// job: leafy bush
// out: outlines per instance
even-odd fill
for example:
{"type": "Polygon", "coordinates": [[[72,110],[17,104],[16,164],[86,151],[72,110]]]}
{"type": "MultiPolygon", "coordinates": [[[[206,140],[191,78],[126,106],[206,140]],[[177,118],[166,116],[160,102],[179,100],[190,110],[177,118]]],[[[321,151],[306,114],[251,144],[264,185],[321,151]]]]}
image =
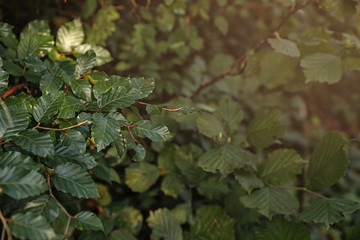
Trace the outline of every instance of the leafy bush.
{"type": "MultiPolygon", "coordinates": [[[[359,112],[352,107],[358,100],[356,80],[359,68],[358,37],[359,31],[355,23],[357,2],[351,0],[265,1],[206,1],[166,0],[162,2],[131,1],[123,6],[116,6],[110,1],[86,0],[80,9],[74,7],[70,15],[79,16],[58,28],[55,45],[47,22],[36,20],[29,23],[17,38],[7,23],[0,24],[1,58],[0,92],[1,96],[0,125],[1,150],[0,155],[1,220],[7,232],[20,239],[147,239],[224,239],[358,239],[358,157],[359,149],[353,143],[358,134],[359,112]],[[121,77],[114,74],[146,77],[121,77]],[[108,64],[114,57],[115,65],[108,64]]],[[[52,15],[54,23],[61,18],[52,15]]],[[[65,4],[56,8],[72,8],[65,4]]]]}

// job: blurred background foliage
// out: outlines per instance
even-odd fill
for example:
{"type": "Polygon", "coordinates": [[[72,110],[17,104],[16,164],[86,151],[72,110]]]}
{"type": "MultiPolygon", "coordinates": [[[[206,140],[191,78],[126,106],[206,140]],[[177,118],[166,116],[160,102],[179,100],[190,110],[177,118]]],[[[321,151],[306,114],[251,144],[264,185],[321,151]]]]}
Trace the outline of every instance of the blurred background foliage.
{"type": "MultiPolygon", "coordinates": [[[[317,141],[327,131],[338,130],[353,138],[359,137],[360,112],[357,107],[360,99],[358,82],[360,67],[360,23],[359,5],[355,0],[327,0],[315,2],[298,11],[286,21],[282,28],[271,35],[271,39],[288,39],[297,44],[298,52],[291,51],[286,53],[277,51],[276,42],[263,45],[260,50],[253,51],[256,44],[270,34],[296,4],[303,4],[304,0],[197,0],[163,0],[159,1],[141,0],[80,0],[55,1],[26,0],[0,1],[0,20],[15,26],[14,31],[18,33],[32,19],[44,19],[49,21],[54,31],[67,22],[80,17],[84,27],[87,43],[102,46],[109,50],[113,60],[99,68],[109,74],[154,77],[156,82],[155,93],[148,98],[148,103],[156,104],[161,103],[171,107],[184,103],[197,107],[203,111],[197,115],[181,116],[159,111],[158,115],[151,114],[151,121],[166,123],[175,137],[170,144],[145,143],[147,154],[144,164],[132,163],[132,154],[120,158],[112,148],[96,157],[105,167],[94,170],[103,196],[102,200],[88,200],[81,203],[103,215],[106,226],[114,226],[119,229],[110,239],[131,234],[140,239],[147,239],[153,229],[160,227],[155,219],[162,217],[164,221],[172,221],[166,208],[170,209],[182,225],[185,239],[194,239],[201,234],[189,226],[203,225],[220,224],[221,237],[217,231],[205,233],[205,239],[253,239],[259,226],[265,231],[264,218],[254,210],[244,207],[238,199],[247,193],[232,177],[222,178],[220,174],[206,172],[196,166],[201,155],[213,147],[230,141],[235,145],[250,148],[260,158],[275,149],[279,148],[280,141],[262,151],[256,151],[246,139],[246,128],[259,110],[270,107],[281,109],[281,119],[287,126],[285,134],[281,140],[282,146],[294,148],[307,161],[317,141]],[[311,76],[315,72],[304,72],[306,57],[315,53],[336,56],[341,59],[340,70],[335,69],[324,83],[311,76]],[[245,65],[237,64],[230,72],[195,96],[193,94],[202,84],[219,76],[244,54],[248,57],[245,65]],[[121,178],[113,182],[107,170],[110,162],[116,162],[114,169],[120,173],[121,178]],[[218,219],[220,223],[202,222],[212,217],[218,219]],[[204,205],[217,205],[209,210],[204,205]]],[[[346,177],[322,193],[329,196],[347,197],[359,202],[360,196],[359,188],[360,152],[357,144],[352,142],[348,153],[351,160],[346,177]]],[[[345,233],[354,237],[360,222],[360,214],[355,214],[327,229],[321,225],[310,225],[312,239],[344,239],[345,233]]],[[[85,231],[76,235],[81,239],[96,239],[94,233],[85,231]]],[[[308,200],[302,193],[298,193],[301,209],[308,200]]],[[[125,113],[129,119],[138,120],[140,116],[130,111],[125,113]]],[[[64,195],[69,208],[75,207],[69,197],[64,195]]],[[[303,185],[304,175],[299,175],[297,181],[298,185],[303,185]]],[[[144,107],[140,114],[149,118],[144,107]]],[[[155,233],[154,240],[162,237],[155,233]]],[[[102,233],[98,233],[98,239],[102,239],[102,233]]]]}

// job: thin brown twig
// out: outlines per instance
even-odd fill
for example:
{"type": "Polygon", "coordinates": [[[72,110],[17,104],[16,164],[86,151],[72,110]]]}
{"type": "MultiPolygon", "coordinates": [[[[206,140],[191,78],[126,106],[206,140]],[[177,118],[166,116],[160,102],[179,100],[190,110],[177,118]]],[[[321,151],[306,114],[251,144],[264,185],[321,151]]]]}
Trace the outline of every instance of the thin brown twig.
{"type": "Polygon", "coordinates": [[[72,126],[67,127],[59,129],[55,128],[44,127],[40,126],[40,123],[39,123],[34,127],[33,128],[33,129],[40,128],[38,129],[50,130],[59,131],[63,131],[77,127],[78,127],[88,122],[88,120],[86,120],[84,121],[79,123],[72,126]]]}
{"type": "Polygon", "coordinates": [[[56,198],[53,194],[52,192],[51,183],[51,177],[50,175],[46,173],[47,183],[49,187],[49,196],[56,200],[58,204],[62,210],[67,216],[68,218],[66,227],[63,235],[61,239],[63,240],[64,239],[67,237],[67,234],[71,220],[72,219],[74,218],[65,208],[56,198]]]}
{"type": "Polygon", "coordinates": [[[11,141],[11,139],[9,139],[5,141],[0,141],[0,145],[6,144],[7,143],[11,141]]]}
{"type": "MultiPolygon", "coordinates": [[[[244,54],[244,55],[235,60],[232,65],[231,65],[224,71],[217,76],[210,80],[211,81],[204,82],[196,89],[190,97],[192,99],[193,99],[203,90],[209,86],[214,84],[226,76],[230,75],[232,71],[236,66],[240,65],[240,70],[238,75],[242,74],[245,69],[247,59],[249,58],[249,54],[244,54]]],[[[268,39],[281,29],[282,26],[287,22],[289,18],[293,15],[299,10],[303,8],[312,3],[314,3],[322,0],[308,0],[296,7],[292,7],[288,13],[280,22],[266,37],[261,40],[253,47],[251,52],[256,53],[260,48],[266,44],[268,39]]]]}
{"type": "Polygon", "coordinates": [[[5,228],[8,238],[8,240],[12,240],[13,239],[11,233],[9,226],[8,227],[7,222],[3,214],[1,208],[0,210],[0,218],[4,228],[5,228]]]}
{"type": "Polygon", "coordinates": [[[324,199],[328,200],[331,199],[327,197],[318,193],[314,192],[310,190],[305,187],[300,187],[284,186],[279,186],[269,185],[270,187],[280,189],[297,190],[306,192],[313,195],[324,199]]]}
{"type": "Polygon", "coordinates": [[[127,128],[129,133],[131,137],[135,143],[139,143],[138,142],[134,136],[131,130],[130,129],[130,128],[138,126],[135,124],[131,125],[127,125],[120,122],[120,126],[121,125],[127,128]]]}
{"type": "MultiPolygon", "coordinates": [[[[162,110],[173,112],[176,112],[181,110],[182,108],[183,107],[175,108],[174,109],[162,107],[162,110]]],[[[136,101],[137,103],[148,106],[154,105],[155,104],[145,103],[147,102],[136,101]]]]}

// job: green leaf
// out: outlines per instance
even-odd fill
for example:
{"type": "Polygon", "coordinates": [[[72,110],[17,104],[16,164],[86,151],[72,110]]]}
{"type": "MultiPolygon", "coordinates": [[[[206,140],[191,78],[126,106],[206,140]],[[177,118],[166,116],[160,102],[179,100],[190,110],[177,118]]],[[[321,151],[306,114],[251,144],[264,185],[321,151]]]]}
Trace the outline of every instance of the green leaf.
{"type": "Polygon", "coordinates": [[[57,37],[56,46],[60,51],[65,52],[70,52],[76,48],[78,46],[84,41],[84,34],[80,18],[77,18],[71,22],[66,23],[65,25],[61,26],[57,33],[57,37]]]}
{"type": "Polygon", "coordinates": [[[60,135],[60,138],[63,145],[64,146],[70,147],[74,151],[80,153],[85,153],[86,149],[86,143],[84,138],[80,132],[72,129],[67,130],[67,131],[60,135]]]}
{"type": "Polygon", "coordinates": [[[74,217],[76,217],[80,219],[73,220],[75,228],[79,229],[80,230],[99,230],[104,231],[104,227],[101,220],[92,212],[86,211],[85,211],[77,213],[74,217]]]}
{"type": "Polygon", "coordinates": [[[217,199],[221,197],[230,191],[230,189],[225,181],[220,180],[218,177],[211,177],[207,179],[200,182],[197,188],[197,192],[198,191],[200,195],[207,197],[209,199],[217,199]]]}
{"type": "Polygon", "coordinates": [[[218,30],[224,35],[226,35],[228,32],[229,28],[229,24],[227,20],[224,16],[219,15],[214,18],[214,23],[218,30]]]}
{"type": "Polygon", "coordinates": [[[90,16],[90,15],[94,13],[97,7],[97,2],[98,4],[97,0],[86,0],[82,8],[82,15],[86,18],[90,16]]]}
{"type": "Polygon", "coordinates": [[[273,184],[278,185],[286,183],[295,180],[296,175],[301,173],[302,169],[303,160],[295,150],[289,149],[279,149],[274,151],[269,154],[267,159],[261,164],[259,171],[259,176],[264,180],[270,181],[273,184]]]}
{"type": "Polygon", "coordinates": [[[27,203],[25,207],[26,212],[31,212],[35,214],[36,215],[41,215],[45,217],[48,222],[52,222],[59,214],[59,205],[57,201],[53,198],[47,195],[42,195],[37,198],[27,203]]]}
{"type": "Polygon", "coordinates": [[[250,123],[246,131],[247,138],[250,144],[260,149],[265,148],[273,144],[276,138],[280,137],[284,134],[285,130],[285,125],[280,122],[280,118],[281,112],[276,109],[265,109],[257,114],[254,119],[250,123]]]}
{"type": "Polygon", "coordinates": [[[164,142],[172,138],[172,136],[168,129],[165,125],[161,124],[154,125],[148,120],[141,120],[143,121],[135,122],[136,126],[132,128],[133,132],[137,135],[141,137],[146,137],[155,142],[164,142]]]}
{"type": "Polygon", "coordinates": [[[6,89],[8,85],[8,81],[9,75],[7,72],[2,69],[0,69],[0,93],[1,93],[6,89]]]}
{"type": "Polygon", "coordinates": [[[206,205],[201,207],[197,210],[196,215],[195,222],[191,229],[190,235],[192,239],[197,239],[220,240],[235,240],[235,232],[234,230],[235,220],[229,217],[226,213],[220,206],[214,205],[206,205]]]}
{"type": "Polygon", "coordinates": [[[39,57],[35,56],[28,56],[30,57],[26,57],[23,61],[25,64],[25,66],[31,69],[35,72],[39,72],[39,73],[47,69],[46,60],[44,63],[39,57]]]}
{"type": "Polygon", "coordinates": [[[97,166],[92,169],[94,176],[111,184],[110,173],[110,169],[104,164],[100,162],[96,165],[97,166]]]}
{"type": "Polygon", "coordinates": [[[19,132],[26,129],[28,125],[28,113],[24,103],[20,105],[15,106],[17,105],[8,106],[6,109],[2,108],[0,111],[0,139],[3,138],[5,139],[12,136],[16,136],[19,132]]]}
{"type": "Polygon", "coordinates": [[[92,99],[91,94],[91,86],[88,81],[82,78],[80,79],[71,79],[70,82],[71,88],[73,93],[77,96],[87,101],[87,102],[91,102],[92,99]]]}
{"type": "Polygon", "coordinates": [[[253,154],[239,147],[231,145],[224,145],[210,150],[200,157],[198,164],[202,169],[208,172],[216,173],[217,170],[224,175],[231,173],[236,169],[239,169],[246,165],[251,164],[257,158],[253,154]]]}
{"type": "Polygon", "coordinates": [[[90,169],[94,168],[97,164],[94,158],[89,152],[83,153],[77,152],[79,151],[74,151],[74,149],[70,147],[64,146],[60,144],[58,144],[55,150],[55,152],[53,156],[49,157],[45,160],[44,161],[45,164],[53,168],[57,167],[56,166],[64,164],[68,162],[72,162],[77,164],[84,168],[85,169],[90,169]]]}
{"type": "Polygon", "coordinates": [[[51,239],[55,237],[54,231],[46,220],[42,215],[37,215],[31,212],[24,213],[26,214],[20,213],[16,213],[10,217],[14,220],[8,224],[12,234],[16,237],[21,239],[40,240],[47,240],[51,239]]]}
{"type": "Polygon", "coordinates": [[[63,192],[68,193],[74,196],[79,198],[83,197],[88,198],[99,198],[100,196],[96,185],[91,178],[87,171],[78,165],[73,163],[65,163],[67,164],[60,165],[55,168],[55,175],[51,179],[57,189],[63,192]]]}
{"type": "Polygon", "coordinates": [[[181,110],[175,112],[178,114],[181,115],[186,115],[193,114],[199,112],[199,110],[191,106],[185,105],[179,105],[175,107],[175,109],[179,109],[181,110]]]}
{"type": "Polygon", "coordinates": [[[136,89],[139,91],[139,95],[138,99],[143,98],[145,98],[150,95],[153,91],[155,87],[155,82],[154,78],[131,78],[130,81],[130,85],[131,87],[136,89]]]}
{"type": "Polygon", "coordinates": [[[125,171],[125,179],[126,183],[131,190],[135,192],[143,192],[150,188],[156,181],[160,174],[156,166],[153,165],[145,162],[141,162],[143,163],[134,163],[129,166],[125,171]]]}
{"type": "Polygon", "coordinates": [[[89,50],[84,54],[80,55],[77,59],[77,64],[75,69],[76,73],[80,75],[84,75],[87,72],[94,67],[96,60],[96,55],[94,51],[93,50],[89,50]]]}
{"type": "Polygon", "coordinates": [[[150,215],[147,220],[149,227],[152,228],[152,236],[151,234],[152,239],[157,240],[161,239],[172,240],[182,240],[183,238],[182,234],[182,230],[179,223],[176,218],[168,209],[164,208],[160,209],[159,209],[154,212],[150,210],[150,215]]]}
{"type": "Polygon", "coordinates": [[[256,240],[278,240],[282,239],[301,240],[310,240],[310,233],[307,229],[305,225],[301,223],[290,222],[280,217],[276,217],[271,221],[267,222],[267,223],[256,230],[255,235],[256,240]]]}
{"type": "Polygon", "coordinates": [[[92,136],[94,139],[96,148],[97,146],[97,148],[98,153],[100,151],[112,143],[119,136],[120,130],[120,126],[118,122],[112,118],[110,117],[104,117],[100,114],[99,113],[95,113],[94,115],[93,113],[93,126],[91,130],[92,132],[92,136]]]}
{"type": "Polygon", "coordinates": [[[166,175],[165,176],[162,181],[161,185],[161,189],[164,193],[166,195],[171,196],[175,198],[177,198],[180,193],[184,190],[185,186],[185,185],[182,180],[180,175],[176,173],[170,173],[166,175]]]}
{"type": "Polygon", "coordinates": [[[334,17],[338,19],[339,21],[344,22],[347,16],[351,16],[356,14],[356,10],[357,4],[355,1],[333,0],[326,0],[320,3],[323,5],[328,13],[329,13],[334,17]]]}
{"type": "Polygon", "coordinates": [[[35,121],[40,122],[47,120],[57,113],[62,104],[64,100],[64,96],[65,96],[63,91],[58,91],[60,92],[53,93],[47,94],[49,95],[44,95],[39,98],[35,104],[33,108],[33,114],[35,121]]]}
{"type": "Polygon", "coordinates": [[[34,162],[30,156],[24,155],[23,155],[19,152],[15,152],[9,151],[3,154],[0,153],[0,168],[3,168],[7,166],[12,167],[21,167],[30,170],[38,171],[42,166],[41,164],[34,162]]]}
{"type": "Polygon", "coordinates": [[[300,52],[298,48],[297,47],[296,43],[286,39],[268,39],[268,41],[272,48],[278,52],[286,55],[292,57],[298,57],[300,56],[300,52]]]}
{"type": "Polygon", "coordinates": [[[23,59],[29,56],[42,56],[44,51],[49,52],[54,45],[54,41],[52,35],[50,35],[50,29],[48,25],[45,21],[40,21],[36,20],[29,23],[28,27],[24,29],[21,34],[19,43],[17,48],[18,58],[23,59]],[[36,29],[36,24],[42,24],[41,29],[36,29]],[[33,25],[29,27],[30,23],[33,25]]]}
{"type": "Polygon", "coordinates": [[[140,162],[144,160],[146,156],[146,151],[143,145],[134,143],[135,142],[131,142],[128,144],[128,148],[131,149],[133,149],[135,152],[135,154],[133,158],[134,161],[140,162]]]}
{"type": "Polygon", "coordinates": [[[44,95],[47,94],[57,92],[62,85],[63,85],[63,81],[62,78],[52,73],[46,72],[41,76],[40,84],[40,88],[42,92],[44,95]]]}
{"type": "Polygon", "coordinates": [[[299,216],[302,221],[308,222],[312,221],[316,223],[321,223],[325,224],[327,228],[331,225],[342,220],[345,216],[345,214],[350,214],[359,209],[359,204],[356,202],[349,199],[318,199],[311,202],[310,203],[299,216]]]}
{"type": "Polygon", "coordinates": [[[124,228],[121,228],[116,230],[112,232],[108,238],[108,240],[136,240],[138,239],[134,237],[128,229],[124,228]]]}
{"type": "Polygon", "coordinates": [[[226,131],[225,130],[222,123],[214,114],[206,113],[201,113],[197,116],[196,123],[197,127],[200,133],[210,138],[215,137],[220,135],[224,135],[226,131]]]}
{"type": "Polygon", "coordinates": [[[332,84],[340,81],[342,76],[342,67],[341,58],[335,55],[321,53],[317,53],[306,57],[301,60],[301,67],[303,67],[304,73],[306,77],[306,83],[312,82],[316,82],[332,84]]]}
{"type": "Polygon", "coordinates": [[[54,153],[54,148],[52,140],[49,134],[45,133],[41,133],[39,132],[35,129],[28,129],[28,130],[21,132],[18,136],[13,138],[13,140],[17,145],[26,150],[34,154],[34,155],[38,155],[42,157],[44,157],[55,154],[54,153]]]}
{"type": "Polygon", "coordinates": [[[104,111],[110,111],[118,108],[122,109],[130,106],[135,103],[135,101],[139,96],[139,92],[136,90],[132,88],[126,88],[122,86],[118,87],[112,88],[108,91],[100,95],[97,101],[98,106],[104,111]]]}
{"type": "Polygon", "coordinates": [[[96,55],[96,61],[95,66],[101,66],[107,63],[112,61],[113,59],[111,56],[109,51],[103,47],[98,45],[93,45],[86,43],[78,46],[75,50],[75,51],[74,55],[77,56],[77,54],[82,54],[86,53],[86,51],[90,50],[90,49],[94,51],[96,55]]]}
{"type": "Polygon", "coordinates": [[[65,119],[74,117],[76,112],[80,110],[82,107],[82,102],[77,98],[70,96],[66,96],[59,110],[58,118],[63,118],[65,119]]]}
{"type": "Polygon", "coordinates": [[[235,172],[234,175],[235,178],[248,193],[251,193],[253,189],[260,188],[264,186],[264,184],[261,179],[258,178],[254,173],[242,171],[238,171],[240,172],[235,172]]]}
{"type": "Polygon", "coordinates": [[[273,212],[281,214],[294,214],[297,210],[299,208],[299,204],[297,199],[293,195],[289,194],[287,190],[266,187],[259,190],[252,192],[249,196],[245,196],[241,197],[241,201],[246,207],[251,208],[255,208],[256,210],[270,219],[272,218],[273,212]]]}
{"type": "Polygon", "coordinates": [[[22,199],[30,196],[34,196],[42,193],[48,190],[48,186],[43,176],[39,173],[35,171],[30,171],[24,168],[20,167],[5,167],[0,169],[0,187],[4,193],[15,199],[22,199]]]}
{"type": "Polygon", "coordinates": [[[344,176],[347,167],[349,163],[344,147],[348,142],[340,133],[336,132],[329,132],[319,141],[314,150],[311,156],[307,173],[307,187],[314,189],[321,189],[326,188],[336,183],[340,178],[344,176]]]}
{"type": "Polygon", "coordinates": [[[162,115],[162,107],[160,107],[156,105],[147,105],[146,108],[147,113],[150,115],[162,115]]]}

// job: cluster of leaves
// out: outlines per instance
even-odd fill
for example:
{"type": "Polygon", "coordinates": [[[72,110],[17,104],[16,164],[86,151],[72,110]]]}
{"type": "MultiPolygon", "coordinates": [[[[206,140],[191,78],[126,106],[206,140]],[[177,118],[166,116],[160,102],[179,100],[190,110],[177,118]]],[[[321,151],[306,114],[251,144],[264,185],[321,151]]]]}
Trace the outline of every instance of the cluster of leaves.
{"type": "Polygon", "coordinates": [[[0,82],[1,106],[0,117],[0,186],[3,193],[0,204],[2,214],[8,218],[9,229],[14,236],[21,239],[58,239],[66,236],[70,239],[142,239],[204,239],[307,239],[345,238],[349,240],[359,238],[358,203],[360,199],[354,182],[358,181],[358,150],[344,134],[331,130],[340,125],[329,121],[339,115],[349,123],[350,134],[357,136],[356,126],[360,115],[350,106],[358,100],[354,82],[360,67],[358,29],[355,24],[357,1],[350,0],[250,1],[237,0],[197,1],[184,0],[144,1],[130,1],[123,6],[114,6],[111,1],[86,0],[82,2],[81,20],[76,18],[58,29],[55,46],[46,21],[33,21],[22,31],[18,40],[11,31],[11,26],[3,23],[0,28],[2,66],[0,82]],[[121,77],[92,69],[111,61],[107,45],[117,63],[110,71],[147,77],[143,78],[121,77]],[[171,98],[164,106],[139,101],[153,92],[155,80],[157,86],[150,102],[164,102],[171,98]]]}

